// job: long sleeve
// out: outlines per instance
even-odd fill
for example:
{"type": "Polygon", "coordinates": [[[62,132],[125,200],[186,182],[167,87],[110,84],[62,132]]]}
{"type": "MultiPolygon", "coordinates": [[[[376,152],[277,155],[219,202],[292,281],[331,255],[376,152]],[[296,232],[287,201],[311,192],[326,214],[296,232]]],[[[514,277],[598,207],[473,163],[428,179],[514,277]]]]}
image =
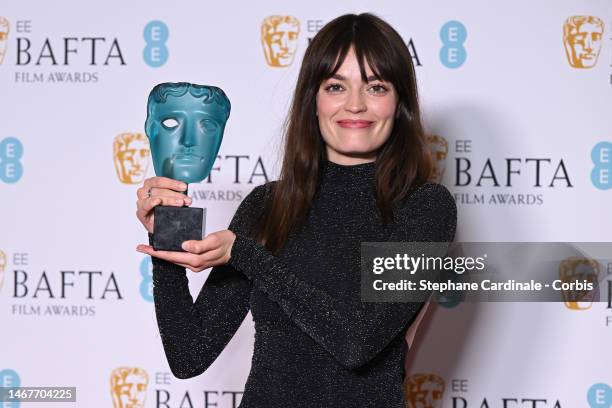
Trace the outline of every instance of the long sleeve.
{"type": "MultiPolygon", "coordinates": [[[[249,298],[251,290],[251,281],[229,264],[213,267],[194,304],[189,291],[185,267],[153,257],[153,291],[156,315],[161,338],[170,369],[177,378],[190,378],[203,373],[216,359],[226,346],[240,326],[249,310],[249,298]]],[[[243,200],[230,223],[229,229],[247,235],[250,221],[254,219],[260,206],[258,202],[261,196],[252,193],[243,200]]],[[[261,192],[261,188],[257,188],[257,193],[261,192]]]]}
{"type": "MultiPolygon", "coordinates": [[[[331,354],[340,364],[349,369],[355,369],[366,364],[385,348],[417,315],[424,303],[375,303],[361,302],[357,299],[350,303],[298,278],[289,266],[251,238],[235,230],[236,236],[231,252],[229,264],[245,274],[257,288],[266,293],[270,299],[276,302],[293,322],[331,354]]],[[[447,189],[438,184],[426,183],[414,192],[398,212],[398,229],[393,231],[391,241],[400,241],[399,236],[409,242],[449,242],[453,240],[456,226],[456,204],[447,189]]]]}

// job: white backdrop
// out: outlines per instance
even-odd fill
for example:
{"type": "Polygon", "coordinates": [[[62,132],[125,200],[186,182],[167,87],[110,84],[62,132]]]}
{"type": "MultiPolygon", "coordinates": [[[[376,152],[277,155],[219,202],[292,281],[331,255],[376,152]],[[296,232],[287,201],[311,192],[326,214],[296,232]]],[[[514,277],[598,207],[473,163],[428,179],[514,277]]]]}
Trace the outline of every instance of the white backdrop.
{"type": "MultiPolygon", "coordinates": [[[[77,387],[77,407],[113,406],[112,373],[120,367],[130,367],[131,381],[143,384],[131,395],[147,407],[236,407],[248,374],[253,344],[253,327],[250,315],[218,360],[201,377],[178,381],[169,372],[158,333],[150,291],[150,261],[135,251],[136,244],[146,242],[146,233],[135,218],[135,192],[143,177],[154,175],[146,149],[135,150],[131,163],[142,171],[124,175],[114,156],[113,143],[119,135],[144,133],[147,94],[156,83],[182,81],[221,86],[232,102],[232,110],[211,179],[191,188],[197,206],[208,208],[207,232],[226,228],[239,203],[255,186],[276,178],[279,168],[280,132],[307,42],[323,24],[344,13],[372,11],[392,24],[411,46],[428,133],[444,138],[448,147],[438,159],[443,182],[455,195],[459,212],[458,241],[612,241],[612,121],[612,3],[608,0],[485,1],[475,0],[424,2],[377,1],[220,3],[143,1],[125,2],[25,1],[4,3],[0,9],[0,272],[0,320],[3,334],[0,349],[0,380],[4,385],[77,387]],[[288,42],[290,64],[275,67],[266,60],[260,32],[265,17],[291,15],[300,23],[296,42],[288,42]],[[593,16],[604,24],[576,27],[581,33],[591,30],[583,43],[597,58],[576,60],[564,50],[563,26],[570,16],[593,16]],[[515,172],[507,182],[507,162],[515,172]]],[[[612,310],[605,301],[579,311],[561,304],[463,304],[435,309],[407,362],[412,381],[442,392],[413,407],[612,407],[612,310]]],[[[189,275],[192,294],[196,296],[209,271],[189,275]]],[[[612,265],[601,265],[602,280],[612,280],[612,265]]]]}

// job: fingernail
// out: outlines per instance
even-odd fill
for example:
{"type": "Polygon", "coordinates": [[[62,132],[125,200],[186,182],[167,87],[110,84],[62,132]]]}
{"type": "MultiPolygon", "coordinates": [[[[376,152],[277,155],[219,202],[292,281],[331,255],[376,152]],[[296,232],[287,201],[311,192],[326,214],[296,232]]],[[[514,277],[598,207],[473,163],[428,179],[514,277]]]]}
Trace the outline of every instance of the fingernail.
{"type": "Polygon", "coordinates": [[[180,185],[180,189],[182,190],[186,190],[187,189],[187,185],[183,183],[180,185]]]}
{"type": "Polygon", "coordinates": [[[187,242],[183,242],[181,245],[182,249],[188,251],[189,249],[189,244],[187,242]]]}
{"type": "Polygon", "coordinates": [[[177,199],[176,201],[175,199],[175,204],[182,205],[184,203],[183,199],[177,199]]]}

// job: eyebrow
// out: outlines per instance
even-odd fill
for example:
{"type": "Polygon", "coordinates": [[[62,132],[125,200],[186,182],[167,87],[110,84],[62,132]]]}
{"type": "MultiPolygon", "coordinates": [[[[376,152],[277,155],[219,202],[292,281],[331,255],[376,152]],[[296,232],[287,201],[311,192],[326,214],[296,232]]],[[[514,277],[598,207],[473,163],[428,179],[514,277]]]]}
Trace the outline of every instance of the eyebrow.
{"type": "MultiPolygon", "coordinates": [[[[369,82],[377,80],[381,80],[378,76],[374,75],[371,75],[367,77],[367,82],[369,82]]],[[[343,76],[339,74],[335,74],[331,77],[334,79],[341,80],[345,80],[347,79],[343,76]]]]}

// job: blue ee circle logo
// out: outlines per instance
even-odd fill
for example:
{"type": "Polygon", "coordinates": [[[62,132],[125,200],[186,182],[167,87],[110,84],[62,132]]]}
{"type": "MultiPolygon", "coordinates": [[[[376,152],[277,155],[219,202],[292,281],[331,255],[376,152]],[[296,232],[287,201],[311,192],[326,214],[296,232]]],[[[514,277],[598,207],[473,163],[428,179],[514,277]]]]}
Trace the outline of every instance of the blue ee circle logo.
{"type": "MultiPolygon", "coordinates": [[[[0,387],[5,387],[9,388],[20,387],[20,380],[19,376],[15,370],[9,369],[5,369],[0,371],[0,387]]],[[[4,408],[17,408],[21,405],[19,401],[13,401],[9,402],[4,402],[0,404],[4,408]]]]}
{"type": "Polygon", "coordinates": [[[591,181],[596,188],[603,190],[612,189],[612,143],[608,142],[599,142],[593,148],[591,154],[591,159],[595,166],[593,168],[591,172],[591,181]]]}
{"type": "Polygon", "coordinates": [[[612,406],[612,388],[606,384],[602,383],[598,383],[590,387],[587,393],[587,400],[591,408],[608,408],[612,406]]]}
{"type": "Polygon", "coordinates": [[[155,19],[147,24],[144,29],[144,38],[146,45],[143,51],[143,58],[146,64],[155,68],[162,66],[168,61],[168,49],[165,43],[167,42],[169,35],[169,31],[167,25],[163,22],[155,19]]]}
{"type": "Polygon", "coordinates": [[[148,256],[141,261],[140,266],[140,275],[142,276],[142,280],[140,286],[140,291],[141,295],[145,300],[149,302],[153,302],[153,293],[152,270],[152,263],[151,258],[148,256]]]}
{"type": "Polygon", "coordinates": [[[0,143],[0,180],[6,183],[16,183],[23,176],[23,167],[21,161],[20,161],[23,155],[23,145],[17,138],[11,137],[3,139],[0,143]]]}
{"type": "Polygon", "coordinates": [[[440,50],[439,57],[442,64],[448,68],[457,68],[463,65],[467,58],[467,52],[463,45],[467,37],[467,31],[465,26],[461,22],[453,20],[454,21],[449,21],[443,25],[440,31],[440,36],[443,46],[440,50]]]}

